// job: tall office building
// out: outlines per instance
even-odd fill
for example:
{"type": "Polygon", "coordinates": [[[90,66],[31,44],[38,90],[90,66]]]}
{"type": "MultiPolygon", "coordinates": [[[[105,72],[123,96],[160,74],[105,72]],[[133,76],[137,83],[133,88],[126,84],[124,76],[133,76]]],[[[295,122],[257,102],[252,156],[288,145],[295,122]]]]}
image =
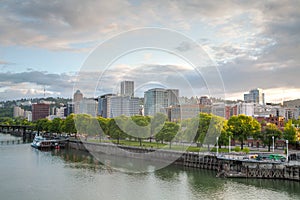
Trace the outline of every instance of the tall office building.
{"type": "Polygon", "coordinates": [[[83,114],[88,114],[95,117],[97,114],[97,109],[98,105],[97,101],[94,100],[96,99],[82,99],[84,100],[80,101],[79,106],[79,111],[76,113],[83,114]]]}
{"type": "Polygon", "coordinates": [[[106,94],[101,96],[100,95],[97,99],[98,103],[98,111],[97,115],[101,116],[105,118],[111,118],[111,98],[117,95],[113,94],[106,94]]]}
{"type": "Polygon", "coordinates": [[[120,95],[123,96],[127,96],[134,97],[134,81],[123,81],[121,82],[120,95]]]}
{"type": "Polygon", "coordinates": [[[165,97],[167,102],[167,106],[178,105],[179,103],[179,90],[177,89],[166,89],[165,93],[165,97]]]}
{"type": "Polygon", "coordinates": [[[251,90],[248,92],[250,93],[244,94],[244,99],[245,103],[255,103],[263,105],[265,105],[265,97],[262,89],[258,88],[251,90]]]}
{"type": "Polygon", "coordinates": [[[100,95],[97,99],[98,103],[98,115],[103,117],[106,118],[113,118],[121,115],[130,116],[136,115],[140,114],[139,97],[121,96],[117,96],[114,94],[106,94],[101,96],[100,95]]]}
{"type": "Polygon", "coordinates": [[[24,117],[24,109],[22,109],[22,108],[18,106],[14,106],[13,111],[13,117],[24,117]]]}
{"type": "Polygon", "coordinates": [[[172,105],[178,105],[179,103],[178,98],[179,94],[179,90],[177,89],[167,89],[159,88],[155,88],[149,90],[144,93],[144,115],[149,115],[154,116],[156,113],[161,112],[162,112],[162,109],[172,105]]]}
{"type": "Polygon", "coordinates": [[[74,94],[73,99],[74,102],[78,102],[82,100],[83,98],[83,94],[79,91],[81,90],[77,90],[74,94]]]}
{"type": "Polygon", "coordinates": [[[35,121],[39,119],[46,118],[49,114],[50,116],[50,106],[49,104],[39,103],[35,103],[37,104],[32,104],[32,120],[35,121]]]}
{"type": "Polygon", "coordinates": [[[110,115],[112,118],[117,117],[121,115],[130,116],[139,115],[140,108],[139,105],[139,99],[138,97],[122,96],[113,96],[115,97],[111,97],[111,109],[110,107],[111,112],[110,115]]]}
{"type": "Polygon", "coordinates": [[[67,102],[67,108],[66,113],[67,111],[66,116],[68,116],[73,113],[74,113],[74,102],[67,102]]]}
{"type": "Polygon", "coordinates": [[[77,90],[74,94],[73,98],[74,106],[74,113],[76,114],[80,113],[80,103],[83,99],[83,94],[79,91],[81,90],[77,90]]]}

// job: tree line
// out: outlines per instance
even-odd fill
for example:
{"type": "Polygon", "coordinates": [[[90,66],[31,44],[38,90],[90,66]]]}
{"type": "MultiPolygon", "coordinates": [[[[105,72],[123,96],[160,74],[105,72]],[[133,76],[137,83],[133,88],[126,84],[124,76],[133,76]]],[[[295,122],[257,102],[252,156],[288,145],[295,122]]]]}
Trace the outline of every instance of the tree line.
{"type": "Polygon", "coordinates": [[[100,117],[95,117],[85,114],[72,114],[64,119],[56,118],[52,120],[44,119],[40,119],[34,122],[29,122],[25,119],[4,117],[0,118],[0,124],[19,125],[29,125],[34,126],[35,130],[39,132],[61,133],[78,134],[82,137],[97,137],[100,139],[114,139],[118,143],[122,140],[137,140],[142,146],[142,142],[146,140],[149,142],[155,141],[163,143],[169,143],[171,148],[172,141],[181,142],[194,142],[200,145],[204,144],[213,145],[217,143],[220,147],[229,145],[229,137],[240,142],[242,150],[245,141],[250,138],[261,140],[263,144],[268,146],[269,152],[273,137],[275,141],[279,139],[286,139],[292,144],[299,140],[299,133],[296,127],[300,125],[300,119],[296,120],[290,120],[286,123],[282,132],[275,124],[269,123],[263,127],[256,119],[250,116],[243,115],[233,116],[228,120],[222,117],[207,113],[199,113],[196,117],[178,122],[171,122],[167,121],[167,116],[161,113],[157,113],[154,117],[137,115],[129,117],[123,115],[111,119],[100,117]]]}

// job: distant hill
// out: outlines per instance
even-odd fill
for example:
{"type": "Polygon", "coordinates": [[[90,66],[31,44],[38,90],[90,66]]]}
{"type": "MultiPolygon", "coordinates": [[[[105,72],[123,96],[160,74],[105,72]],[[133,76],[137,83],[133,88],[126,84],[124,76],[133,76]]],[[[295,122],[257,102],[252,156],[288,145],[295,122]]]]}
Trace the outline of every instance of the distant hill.
{"type": "Polygon", "coordinates": [[[24,99],[14,100],[8,101],[4,101],[0,102],[0,117],[13,117],[13,107],[15,106],[19,106],[25,110],[27,111],[31,111],[31,104],[39,102],[43,102],[50,103],[50,108],[55,107],[61,107],[65,105],[67,105],[67,103],[72,101],[72,99],[68,98],[63,98],[57,97],[59,98],[50,97],[46,97],[48,98],[44,98],[24,99]]]}

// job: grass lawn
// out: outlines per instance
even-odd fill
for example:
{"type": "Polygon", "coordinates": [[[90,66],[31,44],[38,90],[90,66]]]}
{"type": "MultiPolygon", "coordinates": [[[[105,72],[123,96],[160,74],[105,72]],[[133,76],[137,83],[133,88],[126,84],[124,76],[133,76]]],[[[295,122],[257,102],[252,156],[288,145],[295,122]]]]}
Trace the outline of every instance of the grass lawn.
{"type": "MultiPolygon", "coordinates": [[[[194,146],[187,146],[176,144],[172,144],[170,149],[170,144],[168,143],[164,143],[153,141],[152,142],[146,141],[142,141],[142,146],[140,146],[140,142],[139,141],[131,140],[120,140],[119,144],[121,145],[138,147],[151,148],[156,148],[168,150],[186,151],[193,152],[206,152],[207,150],[207,148],[202,148],[194,146]]],[[[102,140],[101,139],[101,143],[113,143],[117,144],[117,140],[102,140]]],[[[88,142],[92,142],[99,143],[100,141],[95,139],[88,139],[88,142]]],[[[226,152],[226,149],[219,149],[219,152],[226,152]]],[[[213,150],[213,148],[211,148],[209,149],[213,150]]],[[[228,153],[228,148],[227,151],[228,153]]]]}
{"type": "MultiPolygon", "coordinates": [[[[119,144],[121,145],[138,147],[145,148],[156,148],[168,150],[184,151],[193,152],[207,152],[209,148],[205,147],[187,146],[186,146],[178,144],[172,144],[170,149],[170,144],[168,143],[164,143],[153,141],[152,142],[146,141],[142,141],[142,146],[140,146],[140,142],[136,140],[120,140],[119,144]]],[[[117,144],[117,140],[101,140],[101,143],[112,143],[117,144]]],[[[228,153],[228,149],[227,147],[225,148],[219,148],[218,152],[221,153],[228,153]]],[[[99,143],[100,141],[96,139],[89,139],[86,141],[91,142],[99,143]]],[[[210,152],[216,152],[216,147],[212,146],[210,148],[210,152]]],[[[231,151],[234,152],[234,148],[232,146],[231,151]]]]}

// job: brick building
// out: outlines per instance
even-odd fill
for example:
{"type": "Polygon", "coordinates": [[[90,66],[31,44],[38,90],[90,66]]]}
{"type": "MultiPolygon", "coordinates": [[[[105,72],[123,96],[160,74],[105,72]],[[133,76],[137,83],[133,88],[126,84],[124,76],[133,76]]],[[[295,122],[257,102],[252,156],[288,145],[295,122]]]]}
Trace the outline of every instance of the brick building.
{"type": "Polygon", "coordinates": [[[50,106],[49,104],[39,103],[35,103],[37,104],[32,104],[32,120],[35,121],[39,119],[45,118],[50,115],[50,106]]]}

